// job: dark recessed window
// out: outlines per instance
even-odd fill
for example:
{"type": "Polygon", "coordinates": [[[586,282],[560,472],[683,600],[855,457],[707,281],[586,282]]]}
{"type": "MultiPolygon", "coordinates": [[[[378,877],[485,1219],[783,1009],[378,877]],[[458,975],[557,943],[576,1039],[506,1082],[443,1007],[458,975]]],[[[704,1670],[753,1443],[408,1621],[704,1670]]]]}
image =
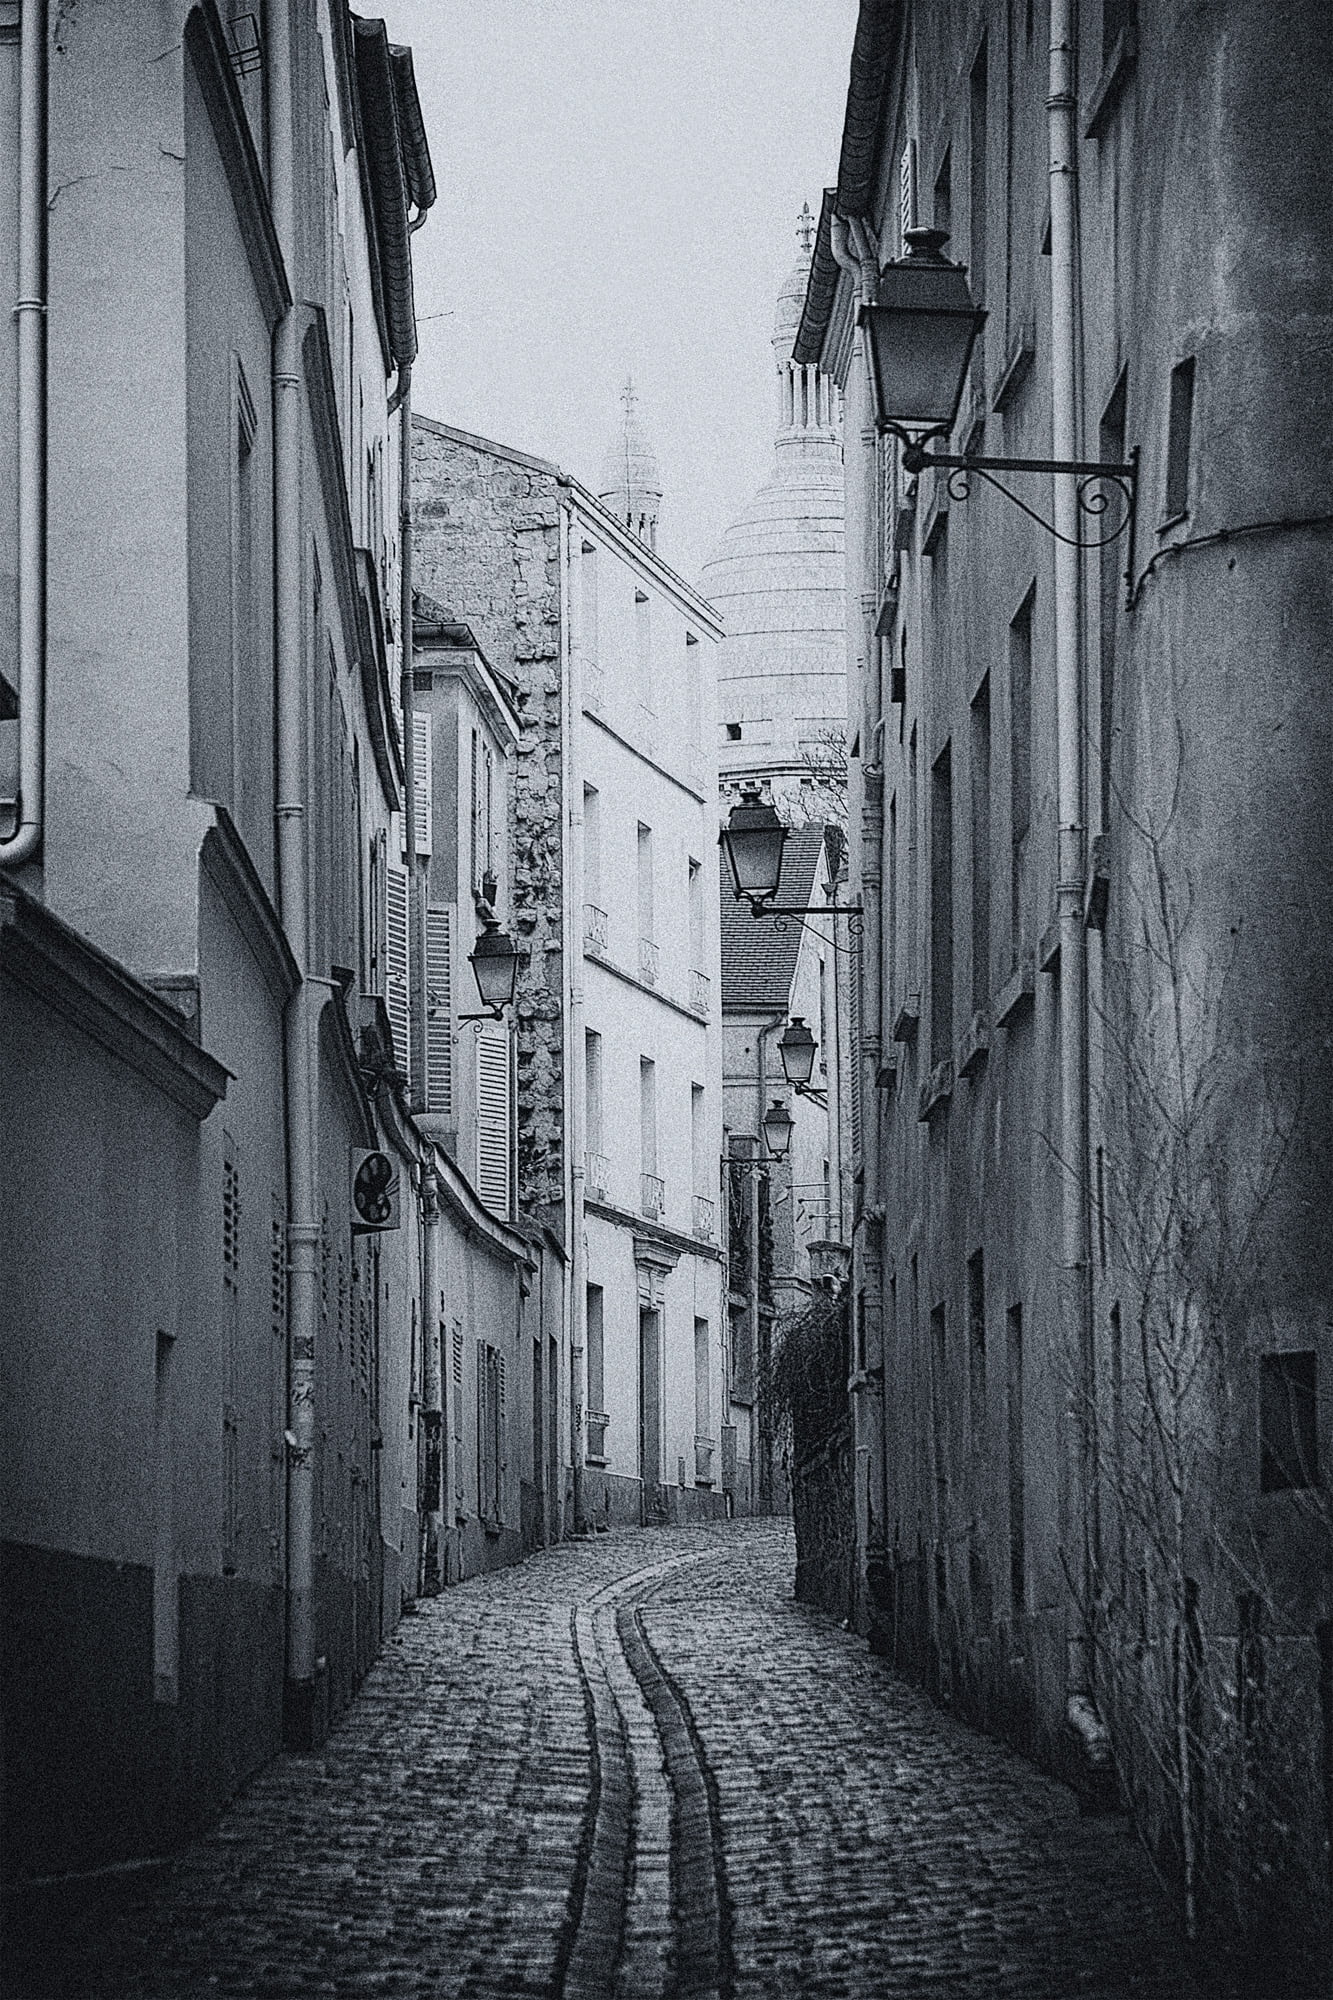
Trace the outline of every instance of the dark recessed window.
{"type": "Polygon", "coordinates": [[[1260,1491],[1269,1492],[1314,1486],[1318,1480],[1317,1413],[1317,1362],[1314,1350],[1262,1355],[1259,1364],[1260,1468],[1260,1491]]]}
{"type": "Polygon", "coordinates": [[[742,724],[734,722],[726,724],[726,733],[728,741],[742,741],[742,724]]]}
{"type": "Polygon", "coordinates": [[[1195,368],[1194,357],[1189,357],[1174,366],[1171,374],[1168,422],[1168,442],[1165,503],[1165,518],[1170,521],[1188,512],[1195,368]]]}

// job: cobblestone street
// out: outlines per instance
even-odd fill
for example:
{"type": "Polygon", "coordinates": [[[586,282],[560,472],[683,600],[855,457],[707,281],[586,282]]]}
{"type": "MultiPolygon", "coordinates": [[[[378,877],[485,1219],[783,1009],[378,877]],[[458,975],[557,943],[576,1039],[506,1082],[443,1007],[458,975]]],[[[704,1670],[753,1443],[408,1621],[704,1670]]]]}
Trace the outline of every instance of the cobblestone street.
{"type": "Polygon", "coordinates": [[[793,1541],[786,1524],[738,1523],[722,1527],[620,1532],[457,1587],[409,1617],[320,1755],[282,1757],[233,1806],[212,1836],[154,1875],[122,1876],[69,1904],[38,1897],[28,1911],[61,1964],[12,1957],[4,1991],[14,2000],[383,1995],[645,2000],[768,1995],[1174,1996],[1191,1992],[1147,1868],[1122,1819],[1080,1819],[1073,1797],[1007,1750],[942,1716],[833,1622],[792,1602],[793,1541]]]}

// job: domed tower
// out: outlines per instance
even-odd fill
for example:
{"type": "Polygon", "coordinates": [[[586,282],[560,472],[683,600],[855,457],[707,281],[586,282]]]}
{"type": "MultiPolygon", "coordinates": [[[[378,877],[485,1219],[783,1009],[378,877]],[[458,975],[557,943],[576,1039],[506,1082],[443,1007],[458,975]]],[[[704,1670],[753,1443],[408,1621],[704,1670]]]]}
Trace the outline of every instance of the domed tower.
{"type": "Polygon", "coordinates": [[[645,435],[637,410],[637,397],[632,381],[627,380],[621,395],[623,415],[604,462],[598,497],[637,537],[655,551],[658,517],[663,493],[657,458],[645,435]]]}
{"type": "Polygon", "coordinates": [[[828,804],[811,778],[836,762],[835,744],[845,738],[847,713],[844,586],[844,503],[840,395],[835,383],[815,367],[796,364],[792,352],[811,267],[813,221],[807,204],[797,222],[797,259],[779,292],[773,337],[777,392],[777,425],[773,471],[742,515],[726,532],[702,574],[701,588],[722,616],[726,633],[719,653],[720,776],[724,798],[754,781],[793,817],[828,818],[828,804]]]}

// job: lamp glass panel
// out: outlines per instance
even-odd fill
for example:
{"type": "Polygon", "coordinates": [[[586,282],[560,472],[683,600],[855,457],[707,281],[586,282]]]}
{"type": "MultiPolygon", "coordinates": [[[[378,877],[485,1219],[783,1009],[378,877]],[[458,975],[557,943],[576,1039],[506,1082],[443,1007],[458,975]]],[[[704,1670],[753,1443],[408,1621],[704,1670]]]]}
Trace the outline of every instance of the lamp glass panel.
{"type": "Polygon", "coordinates": [[[882,421],[896,423],[910,429],[952,425],[979,322],[976,314],[907,310],[879,306],[867,310],[882,421]]]}
{"type": "MultiPolygon", "coordinates": [[[[741,895],[763,898],[776,895],[787,829],[772,815],[772,822],[737,826],[735,822],[745,809],[738,807],[725,834],[725,843],[737,891],[741,895]]],[[[758,814],[753,812],[749,816],[757,819],[758,814]]]]}
{"type": "Polygon", "coordinates": [[[502,933],[498,936],[484,934],[478,941],[471,958],[480,996],[486,1006],[501,1007],[512,1002],[516,980],[517,957],[510,939],[502,933]]]}

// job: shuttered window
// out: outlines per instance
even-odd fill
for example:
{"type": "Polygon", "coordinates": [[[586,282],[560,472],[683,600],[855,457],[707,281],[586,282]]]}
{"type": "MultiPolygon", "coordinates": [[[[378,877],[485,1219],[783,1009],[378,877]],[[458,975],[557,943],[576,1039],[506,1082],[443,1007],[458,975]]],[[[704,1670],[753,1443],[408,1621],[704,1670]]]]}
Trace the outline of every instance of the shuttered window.
{"type": "Polygon", "coordinates": [[[452,975],[451,954],[452,911],[448,908],[430,908],[425,916],[426,998],[425,1049],[426,1076],[425,1081],[426,1111],[438,1115],[450,1115],[453,1107],[452,975]]]}
{"type": "Polygon", "coordinates": [[[393,1034],[396,1066],[405,1076],[409,1071],[409,991],[408,974],[409,952],[408,879],[405,869],[390,861],[385,867],[385,961],[384,996],[393,1034]]]}
{"type": "Polygon", "coordinates": [[[414,710],[412,714],[413,785],[414,789],[413,846],[418,855],[430,855],[433,850],[433,765],[432,720],[429,713],[414,710]]]}
{"type": "Polygon", "coordinates": [[[511,1211],[511,1061],[508,1035],[483,1034],[477,1038],[477,1190],[483,1202],[497,1215],[507,1219],[511,1211]]]}
{"type": "Polygon", "coordinates": [[[505,1359],[499,1349],[480,1341],[477,1350],[478,1382],[478,1511],[488,1525],[499,1526],[503,1519],[504,1481],[507,1459],[507,1420],[505,1359]]]}

